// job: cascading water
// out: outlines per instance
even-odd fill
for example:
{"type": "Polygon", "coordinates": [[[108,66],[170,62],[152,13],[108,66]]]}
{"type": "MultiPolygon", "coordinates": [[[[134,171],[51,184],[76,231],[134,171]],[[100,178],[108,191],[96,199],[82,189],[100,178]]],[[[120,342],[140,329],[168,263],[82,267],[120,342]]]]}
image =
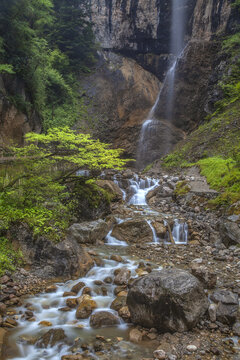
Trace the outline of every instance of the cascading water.
{"type": "Polygon", "coordinates": [[[140,205],[142,206],[147,205],[146,198],[147,193],[155,188],[158,184],[158,180],[156,179],[145,178],[145,179],[140,178],[140,180],[137,175],[134,178],[129,180],[130,184],[130,189],[131,197],[129,201],[129,204],[134,205],[140,205]]]}
{"type": "Polygon", "coordinates": [[[184,47],[185,23],[185,7],[188,0],[172,0],[171,38],[170,51],[175,60],[171,65],[168,70],[163,84],[160,90],[158,97],[147,118],[143,123],[139,139],[136,164],[138,169],[141,170],[147,165],[161,156],[167,154],[171,146],[171,129],[172,115],[174,104],[174,86],[176,78],[176,71],[178,60],[182,55],[182,51],[184,47]],[[161,121],[157,119],[158,117],[156,111],[160,103],[163,92],[166,99],[164,107],[164,117],[169,123],[165,124],[164,135],[164,142],[161,147],[159,140],[157,134],[163,130],[161,127],[161,121]],[[160,146],[161,151],[158,150],[160,146]]]}

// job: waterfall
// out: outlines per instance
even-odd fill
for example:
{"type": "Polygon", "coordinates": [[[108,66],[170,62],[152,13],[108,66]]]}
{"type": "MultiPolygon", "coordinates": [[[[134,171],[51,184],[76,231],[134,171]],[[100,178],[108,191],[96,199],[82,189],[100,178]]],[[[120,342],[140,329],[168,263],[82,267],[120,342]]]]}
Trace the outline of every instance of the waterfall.
{"type": "MultiPolygon", "coordinates": [[[[163,91],[167,87],[166,96],[166,102],[164,111],[166,120],[167,120],[171,126],[174,103],[174,86],[176,78],[176,71],[178,60],[182,56],[184,45],[185,25],[185,7],[188,0],[172,0],[171,34],[170,51],[174,58],[174,60],[171,64],[168,70],[161,88],[155,103],[150,112],[147,119],[143,123],[138,144],[137,157],[137,168],[141,170],[150,163],[160,157],[159,152],[152,139],[161,131],[161,121],[157,120],[156,111],[163,95],[163,91]]],[[[160,155],[164,155],[170,151],[171,130],[169,126],[169,131],[166,132],[165,139],[163,146],[163,153],[160,155]]],[[[156,142],[158,142],[157,138],[156,142]]]]}

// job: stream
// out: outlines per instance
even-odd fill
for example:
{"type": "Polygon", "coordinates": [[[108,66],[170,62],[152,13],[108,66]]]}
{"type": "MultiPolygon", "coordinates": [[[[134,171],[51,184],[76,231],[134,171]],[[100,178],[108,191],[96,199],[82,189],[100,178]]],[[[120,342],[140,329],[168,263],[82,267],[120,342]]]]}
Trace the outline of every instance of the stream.
{"type": "MultiPolygon", "coordinates": [[[[113,284],[114,273],[120,269],[125,268],[131,271],[131,278],[138,277],[137,269],[141,260],[128,254],[128,244],[113,237],[110,231],[106,237],[104,245],[90,249],[97,254],[101,260],[101,264],[96,265],[82,278],[64,283],[56,283],[57,289],[54,293],[43,293],[25,299],[22,307],[16,309],[17,314],[18,327],[12,331],[9,340],[10,349],[8,358],[17,360],[24,359],[28,360],[47,359],[56,360],[67,354],[73,354],[72,349],[77,346],[77,353],[84,353],[89,359],[139,359],[139,357],[152,357],[153,348],[150,343],[143,346],[134,344],[128,341],[131,324],[127,324],[118,316],[118,312],[111,309],[111,305],[116,297],[115,292],[117,285],[113,284]],[[98,305],[92,314],[102,311],[110,312],[118,318],[117,326],[104,327],[95,329],[90,326],[90,316],[86,319],[76,319],[76,307],[68,311],[63,311],[66,306],[67,297],[77,298],[86,293],[88,287],[92,298],[98,305]],[[38,339],[50,329],[63,329],[67,338],[55,345],[42,348],[34,339],[38,339]],[[97,336],[105,337],[107,346],[97,355],[94,346],[97,336]],[[74,296],[63,297],[64,293],[70,292],[73,286],[82,281],[85,286],[74,296]],[[33,321],[27,321],[23,314],[30,309],[34,314],[33,321]],[[121,256],[121,262],[110,259],[112,254],[121,256]],[[50,322],[49,327],[41,326],[39,322],[50,322]],[[83,344],[89,344],[85,348],[83,344]]],[[[120,187],[126,200],[126,207],[129,207],[140,216],[144,217],[152,231],[152,242],[161,242],[170,243],[169,236],[164,239],[159,239],[152,224],[152,215],[159,215],[147,205],[146,195],[158,185],[158,179],[139,178],[136,174],[133,178],[128,180],[128,189],[123,189],[122,185],[115,176],[114,180],[120,187]]],[[[181,222],[176,219],[173,227],[172,236],[176,244],[187,244],[188,238],[187,224],[181,222]]],[[[120,217],[116,217],[116,223],[122,223],[128,219],[120,217]]],[[[152,271],[158,271],[162,268],[151,263],[152,271]]]]}

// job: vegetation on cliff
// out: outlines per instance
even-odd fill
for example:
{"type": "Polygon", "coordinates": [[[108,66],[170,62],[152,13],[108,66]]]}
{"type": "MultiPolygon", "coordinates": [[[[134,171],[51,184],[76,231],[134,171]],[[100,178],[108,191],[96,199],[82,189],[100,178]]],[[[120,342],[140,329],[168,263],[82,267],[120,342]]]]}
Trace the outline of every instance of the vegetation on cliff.
{"type": "Polygon", "coordinates": [[[19,96],[8,99],[27,114],[33,107],[41,116],[45,130],[53,126],[72,125],[78,118],[84,114],[84,107],[76,81],[80,72],[87,71],[93,65],[95,49],[94,38],[89,17],[89,9],[86,1],[74,0],[2,0],[0,4],[0,73],[17,76],[25,82],[29,100],[19,96]]]}
{"type": "MultiPolygon", "coordinates": [[[[240,200],[240,99],[240,58],[239,54],[240,48],[240,33],[238,30],[236,33],[222,39],[222,47],[221,52],[227,59],[227,64],[222,79],[217,85],[221,90],[223,95],[221,100],[216,103],[216,111],[207,118],[204,124],[200,126],[197,130],[190,134],[184,142],[178,144],[174,152],[170,154],[164,159],[163,164],[166,168],[180,167],[182,168],[197,164],[200,168],[203,175],[205,175],[211,187],[221,192],[220,196],[213,202],[217,205],[224,205],[228,206],[240,200]]],[[[238,0],[233,5],[240,9],[240,1],[238,0]]]]}

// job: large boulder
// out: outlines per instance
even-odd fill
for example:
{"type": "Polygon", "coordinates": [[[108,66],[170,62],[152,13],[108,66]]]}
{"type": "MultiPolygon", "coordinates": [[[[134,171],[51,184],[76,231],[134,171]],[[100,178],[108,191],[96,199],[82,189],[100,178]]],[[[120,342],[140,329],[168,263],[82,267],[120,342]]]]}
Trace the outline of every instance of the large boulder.
{"type": "Polygon", "coordinates": [[[152,242],[153,238],[152,230],[146,221],[142,219],[132,219],[134,220],[129,220],[122,223],[118,224],[113,227],[113,230],[111,235],[119,240],[126,241],[130,243],[145,242],[152,242]]]}
{"type": "Polygon", "coordinates": [[[194,327],[207,310],[208,306],[208,302],[201,284],[195,277],[186,271],[178,269],[168,269],[158,272],[149,274],[138,279],[133,282],[128,293],[127,302],[130,312],[132,322],[148,328],[156,328],[162,332],[173,331],[181,332],[186,331],[194,327]]]}
{"type": "Polygon", "coordinates": [[[104,221],[100,219],[100,220],[90,222],[76,223],[70,226],[68,230],[69,237],[76,240],[78,243],[83,244],[87,243],[94,244],[95,244],[97,240],[103,240],[109,232],[109,228],[108,224],[104,221]]]}
{"type": "Polygon", "coordinates": [[[240,228],[238,224],[230,221],[226,221],[220,225],[220,229],[221,239],[225,246],[230,247],[228,246],[235,245],[240,245],[240,228]]]}
{"type": "Polygon", "coordinates": [[[44,348],[51,347],[55,346],[58,342],[61,342],[66,339],[66,336],[64,330],[60,328],[55,328],[57,329],[52,329],[48,331],[43,335],[40,338],[36,343],[37,347],[44,348]]]}
{"type": "Polygon", "coordinates": [[[85,250],[76,240],[68,237],[64,240],[58,243],[49,240],[42,236],[34,237],[27,225],[22,224],[18,226],[13,226],[10,230],[10,234],[14,248],[20,248],[22,252],[25,263],[32,268],[33,273],[40,278],[56,278],[56,277],[65,279],[84,276],[91,268],[95,263],[89,254],[85,250]]]}
{"type": "Polygon", "coordinates": [[[119,324],[119,322],[120,322],[118,317],[112,313],[107,311],[101,311],[94,313],[90,318],[90,326],[94,328],[99,328],[105,326],[114,326],[119,324]]]}

